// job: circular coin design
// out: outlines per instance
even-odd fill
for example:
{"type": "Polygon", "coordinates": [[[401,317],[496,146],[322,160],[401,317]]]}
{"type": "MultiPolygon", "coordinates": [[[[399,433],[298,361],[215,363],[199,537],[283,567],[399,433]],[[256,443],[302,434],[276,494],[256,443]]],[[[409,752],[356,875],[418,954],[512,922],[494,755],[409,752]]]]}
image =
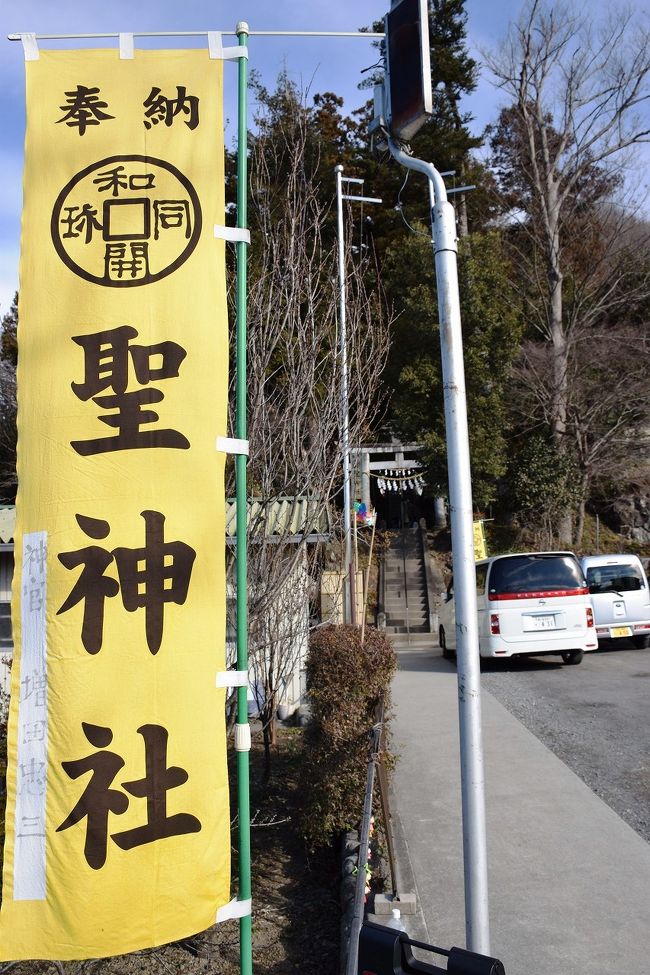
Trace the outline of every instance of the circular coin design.
{"type": "Polygon", "coordinates": [[[195,248],[201,233],[202,219],[198,195],[188,178],[169,162],[144,155],[116,155],[96,162],[77,173],[60,192],[53,209],[51,221],[51,234],[54,246],[63,263],[79,277],[99,285],[119,288],[136,287],[153,283],[171,274],[186,261],[195,248]]]}

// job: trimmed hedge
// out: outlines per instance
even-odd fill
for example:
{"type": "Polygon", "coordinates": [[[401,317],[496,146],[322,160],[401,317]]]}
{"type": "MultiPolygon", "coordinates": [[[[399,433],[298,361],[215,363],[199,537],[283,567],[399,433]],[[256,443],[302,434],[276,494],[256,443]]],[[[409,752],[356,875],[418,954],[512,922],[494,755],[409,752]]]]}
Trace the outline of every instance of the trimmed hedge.
{"type": "Polygon", "coordinates": [[[363,808],[371,731],[376,721],[375,711],[383,695],[385,722],[389,713],[391,680],[396,667],[396,657],[391,643],[383,633],[367,627],[363,645],[359,629],[352,626],[325,626],[312,634],[307,662],[307,684],[311,703],[312,721],[306,730],[305,755],[300,784],[302,795],[301,833],[311,849],[330,843],[338,833],[358,827],[363,808]]]}

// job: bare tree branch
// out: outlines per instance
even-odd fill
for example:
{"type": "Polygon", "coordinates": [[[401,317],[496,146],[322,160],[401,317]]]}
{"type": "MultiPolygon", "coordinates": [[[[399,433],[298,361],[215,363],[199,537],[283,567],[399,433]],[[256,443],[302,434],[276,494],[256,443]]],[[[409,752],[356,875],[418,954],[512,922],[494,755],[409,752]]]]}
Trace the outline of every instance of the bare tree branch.
{"type": "MultiPolygon", "coordinates": [[[[254,229],[249,293],[248,362],[248,430],[250,453],[248,469],[250,493],[259,503],[255,520],[249,526],[249,605],[251,661],[258,706],[265,727],[272,732],[275,709],[303,651],[307,637],[310,577],[320,554],[291,536],[319,534],[325,513],[331,518],[341,483],[341,388],[336,250],[316,174],[318,164],[309,141],[308,113],[298,102],[283,117],[283,125],[261,130],[251,148],[251,209],[254,229]],[[280,500],[285,501],[286,517],[271,535],[267,524],[280,500]],[[303,521],[294,527],[299,513],[303,521]]],[[[378,285],[370,290],[373,268],[366,262],[355,259],[347,247],[347,318],[348,388],[351,446],[360,442],[377,412],[379,381],[388,349],[388,316],[378,285]]]]}
{"type": "MultiPolygon", "coordinates": [[[[545,342],[546,365],[533,364],[533,350],[524,350],[519,368],[531,371],[531,382],[543,375],[544,388],[530,394],[536,420],[545,419],[560,450],[582,443],[578,431],[581,425],[571,385],[577,353],[588,327],[602,327],[605,318],[626,303],[631,306],[648,295],[650,281],[620,245],[616,229],[626,230],[625,214],[603,204],[620,182],[632,148],[650,140],[650,36],[646,25],[627,12],[614,12],[601,27],[593,27],[587,16],[578,15],[566,4],[531,0],[499,53],[484,55],[499,88],[512,97],[514,105],[501,113],[508,124],[500,154],[506,177],[519,194],[518,232],[512,235],[521,260],[522,286],[532,324],[545,342]],[[508,145],[508,135],[517,141],[508,145]]],[[[560,531],[564,545],[571,542],[571,520],[567,511],[560,531]]]]}

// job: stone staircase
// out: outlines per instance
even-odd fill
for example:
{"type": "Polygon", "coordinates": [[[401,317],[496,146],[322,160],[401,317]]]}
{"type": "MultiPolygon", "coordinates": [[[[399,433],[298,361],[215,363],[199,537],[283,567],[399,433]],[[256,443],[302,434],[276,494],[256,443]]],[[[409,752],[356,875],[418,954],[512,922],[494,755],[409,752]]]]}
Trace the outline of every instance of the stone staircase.
{"type": "Polygon", "coordinates": [[[385,597],[384,608],[386,615],[386,633],[397,634],[429,633],[429,611],[424,560],[420,531],[406,528],[393,539],[390,549],[385,553],[385,597]]]}

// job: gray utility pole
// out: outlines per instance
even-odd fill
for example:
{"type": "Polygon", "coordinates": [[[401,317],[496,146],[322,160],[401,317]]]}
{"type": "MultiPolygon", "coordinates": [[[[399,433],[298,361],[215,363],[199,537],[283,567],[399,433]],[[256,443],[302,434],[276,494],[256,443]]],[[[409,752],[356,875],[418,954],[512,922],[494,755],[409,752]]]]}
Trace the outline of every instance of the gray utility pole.
{"type": "Polygon", "coordinates": [[[382,199],[360,196],[354,196],[343,193],[343,182],[363,186],[363,179],[343,176],[343,166],[339,164],[335,168],[336,179],[337,209],[339,292],[339,349],[341,380],[341,446],[343,462],[343,489],[344,533],[345,607],[344,618],[347,623],[357,624],[356,597],[356,567],[353,563],[352,552],[351,513],[351,487],[350,464],[347,342],[346,307],[346,287],[343,206],[343,199],[357,202],[382,203],[382,199]]]}
{"type": "Polygon", "coordinates": [[[456,616],[457,661],[464,866],[466,939],[469,950],[488,955],[490,950],[487,869],[485,794],[480,695],[480,674],[470,461],[457,264],[457,239],[455,217],[441,173],[430,163],[414,158],[402,148],[433,113],[427,0],[391,0],[391,10],[386,14],[385,81],[375,88],[375,117],[369,128],[379,147],[386,143],[394,159],[406,168],[421,172],[428,179],[439,317],[447,451],[456,616]]]}
{"type": "Polygon", "coordinates": [[[454,210],[447,198],[447,192],[441,175],[432,164],[410,157],[390,135],[388,143],[391,154],[404,167],[423,173],[428,178],[437,288],[448,464],[449,494],[456,617],[457,659],[465,895],[466,936],[467,946],[472,952],[490,954],[484,767],[480,699],[480,676],[470,460],[457,265],[457,240],[454,210]]]}

